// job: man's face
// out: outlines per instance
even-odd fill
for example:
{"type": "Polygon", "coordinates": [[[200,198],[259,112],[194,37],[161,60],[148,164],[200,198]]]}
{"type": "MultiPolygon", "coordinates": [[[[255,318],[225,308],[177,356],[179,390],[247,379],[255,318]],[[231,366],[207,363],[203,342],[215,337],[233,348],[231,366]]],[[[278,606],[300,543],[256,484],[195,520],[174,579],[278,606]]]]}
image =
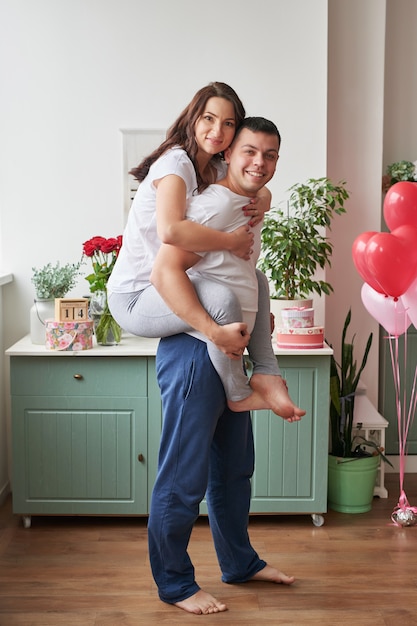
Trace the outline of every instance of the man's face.
{"type": "Polygon", "coordinates": [[[274,174],[279,156],[279,145],[277,136],[259,132],[253,132],[245,127],[225,154],[225,159],[228,164],[228,172],[226,178],[230,189],[241,195],[254,196],[264,185],[268,183],[274,174]]]}

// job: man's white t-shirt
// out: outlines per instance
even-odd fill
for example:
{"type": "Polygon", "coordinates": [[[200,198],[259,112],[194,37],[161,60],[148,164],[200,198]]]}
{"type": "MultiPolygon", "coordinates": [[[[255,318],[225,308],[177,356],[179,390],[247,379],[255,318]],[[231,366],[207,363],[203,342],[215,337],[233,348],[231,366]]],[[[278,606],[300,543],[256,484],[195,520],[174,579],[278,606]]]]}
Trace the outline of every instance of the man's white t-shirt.
{"type": "MultiPolygon", "coordinates": [[[[189,275],[197,275],[227,286],[235,292],[241,304],[245,323],[254,320],[258,307],[258,283],[255,271],[260,251],[260,234],[262,222],[252,229],[255,236],[253,252],[249,260],[244,260],[228,251],[212,251],[204,253],[198,253],[202,259],[188,271],[189,275]]],[[[187,210],[187,218],[214,229],[229,232],[248,223],[248,218],[241,209],[248,204],[250,199],[244,196],[238,195],[222,185],[212,184],[200,194],[192,198],[187,210]]]]}

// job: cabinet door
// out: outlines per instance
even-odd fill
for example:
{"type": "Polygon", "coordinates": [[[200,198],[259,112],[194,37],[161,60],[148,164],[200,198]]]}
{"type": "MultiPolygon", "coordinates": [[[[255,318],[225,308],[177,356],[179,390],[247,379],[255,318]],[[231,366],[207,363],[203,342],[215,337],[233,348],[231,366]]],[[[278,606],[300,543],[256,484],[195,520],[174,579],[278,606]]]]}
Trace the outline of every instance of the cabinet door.
{"type": "Polygon", "coordinates": [[[252,482],[252,491],[251,512],[321,513],[327,511],[327,471],[329,404],[329,358],[295,357],[280,357],[280,365],[283,376],[287,381],[290,393],[294,401],[306,410],[306,414],[300,422],[288,423],[269,411],[253,411],[253,421],[255,448],[255,470],[252,482]]]}
{"type": "Polygon", "coordinates": [[[32,514],[143,514],[147,512],[147,399],[143,398],[83,397],[59,398],[36,396],[16,397],[12,398],[13,482],[13,509],[15,513],[32,514]]]}

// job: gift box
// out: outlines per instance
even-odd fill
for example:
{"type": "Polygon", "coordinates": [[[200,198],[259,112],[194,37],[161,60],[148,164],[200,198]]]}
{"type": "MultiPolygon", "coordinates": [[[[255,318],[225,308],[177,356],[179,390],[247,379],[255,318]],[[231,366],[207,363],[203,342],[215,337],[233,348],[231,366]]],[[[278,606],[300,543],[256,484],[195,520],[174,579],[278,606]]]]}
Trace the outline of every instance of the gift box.
{"type": "Polygon", "coordinates": [[[310,327],[308,328],[277,328],[276,339],[277,347],[285,349],[312,349],[323,348],[324,336],[324,327],[310,327]]]}
{"type": "Polygon", "coordinates": [[[314,326],[314,308],[294,307],[289,307],[281,309],[281,313],[282,323],[284,328],[305,328],[314,326]]]}
{"type": "Polygon", "coordinates": [[[93,348],[93,338],[94,322],[91,320],[86,320],[82,322],[64,322],[52,320],[46,320],[46,347],[48,350],[71,351],[79,351],[93,348]]]}

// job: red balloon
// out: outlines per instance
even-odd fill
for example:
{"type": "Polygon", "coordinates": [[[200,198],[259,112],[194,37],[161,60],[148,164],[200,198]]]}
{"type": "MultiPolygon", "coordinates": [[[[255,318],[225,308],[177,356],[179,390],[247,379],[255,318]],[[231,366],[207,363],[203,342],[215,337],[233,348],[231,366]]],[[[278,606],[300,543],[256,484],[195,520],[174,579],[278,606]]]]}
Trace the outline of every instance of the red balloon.
{"type": "Polygon", "coordinates": [[[385,197],[383,210],[385,221],[391,231],[402,225],[412,225],[417,227],[417,182],[402,181],[397,183],[390,187],[385,197]]]}
{"type": "Polygon", "coordinates": [[[392,235],[398,238],[408,247],[409,253],[412,257],[417,259],[417,226],[409,225],[402,225],[391,231],[392,235]]]}
{"type": "Polygon", "coordinates": [[[379,293],[385,294],[384,289],[379,284],[370,271],[369,271],[365,255],[366,246],[368,242],[374,235],[379,234],[375,231],[366,231],[358,236],[353,243],[352,248],[352,255],[355,267],[360,275],[366,283],[379,293]]]}
{"type": "Polygon", "coordinates": [[[414,251],[417,245],[413,243],[414,239],[410,234],[409,229],[404,229],[399,232],[397,237],[394,233],[379,233],[370,238],[366,246],[365,253],[365,257],[368,269],[385,294],[394,297],[398,297],[405,293],[417,276],[417,255],[414,251]]]}

